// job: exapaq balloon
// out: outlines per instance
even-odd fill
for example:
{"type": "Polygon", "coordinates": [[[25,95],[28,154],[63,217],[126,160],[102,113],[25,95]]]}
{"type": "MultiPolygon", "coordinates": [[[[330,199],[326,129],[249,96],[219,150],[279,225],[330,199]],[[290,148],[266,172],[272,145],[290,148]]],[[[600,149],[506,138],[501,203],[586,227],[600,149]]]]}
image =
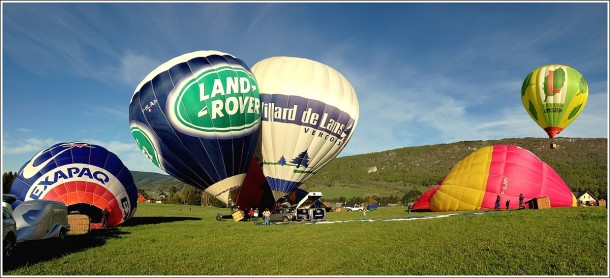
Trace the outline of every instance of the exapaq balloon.
{"type": "Polygon", "coordinates": [[[356,126],[359,114],[359,105],[355,90],[347,79],[336,70],[319,62],[303,58],[289,57],[271,57],[258,62],[251,68],[259,84],[262,110],[260,151],[257,155],[262,163],[263,170],[276,200],[292,192],[339,154],[349,141],[356,126]]]}
{"type": "Polygon", "coordinates": [[[531,72],[524,80],[521,90],[521,95],[522,103],[525,109],[531,117],[540,127],[544,129],[550,138],[553,138],[562,131],[578,117],[585,107],[588,97],[588,85],[583,75],[573,68],[564,65],[553,64],[540,67],[531,72]]]}
{"type": "Polygon", "coordinates": [[[510,200],[509,208],[518,208],[518,196],[523,193],[526,202],[534,198],[543,197],[549,197],[551,207],[568,207],[576,205],[576,199],[570,189],[556,172],[548,165],[528,150],[512,145],[494,145],[482,148],[472,153],[455,165],[444,178],[436,192],[430,199],[429,204],[431,210],[436,212],[443,211],[456,211],[493,209],[497,195],[501,197],[501,206],[504,207],[506,201],[510,200]]]}
{"type": "Polygon", "coordinates": [[[142,152],[157,166],[175,178],[205,191],[226,204],[236,196],[238,188],[242,184],[256,145],[260,123],[260,100],[257,82],[247,65],[235,56],[217,51],[197,51],[176,57],[162,64],[145,77],[135,90],[129,106],[129,117],[131,134],[142,152]]]}
{"type": "Polygon", "coordinates": [[[113,227],[119,225],[132,217],[137,209],[137,202],[138,192],[130,171],[122,162],[117,155],[98,145],[81,142],[67,142],[56,144],[38,153],[21,168],[11,187],[11,191],[19,200],[12,205],[18,206],[21,202],[40,199],[60,201],[67,205],[69,211],[78,211],[89,216],[93,227],[97,227],[95,223],[101,224],[103,210],[108,212],[108,226],[113,227]]]}

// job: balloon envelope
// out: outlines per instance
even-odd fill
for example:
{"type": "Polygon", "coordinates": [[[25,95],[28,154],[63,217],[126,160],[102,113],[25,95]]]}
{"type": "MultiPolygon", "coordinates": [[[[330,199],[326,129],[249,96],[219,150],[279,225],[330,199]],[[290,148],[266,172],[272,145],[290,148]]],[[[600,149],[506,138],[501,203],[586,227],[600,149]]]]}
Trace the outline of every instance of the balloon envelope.
{"type": "Polygon", "coordinates": [[[497,195],[501,196],[501,207],[505,207],[505,201],[511,200],[509,208],[518,208],[518,194],[523,194],[526,202],[534,198],[546,196],[550,199],[551,207],[567,207],[576,205],[576,199],[571,191],[558,174],[549,166],[532,153],[520,147],[509,145],[495,145],[482,148],[474,152],[455,165],[445,177],[437,191],[430,199],[429,205],[431,210],[436,212],[443,211],[455,211],[493,209],[497,195]]]}
{"type": "Polygon", "coordinates": [[[137,86],[129,106],[129,116],[131,133],[141,151],[157,166],[172,176],[184,182],[207,192],[226,204],[235,197],[237,189],[241,186],[255,149],[260,123],[260,101],[257,83],[248,66],[239,59],[229,54],[216,51],[197,51],[179,56],[164,63],[154,70],[137,86]]]}
{"type": "Polygon", "coordinates": [[[583,110],[586,104],[588,96],[588,85],[584,77],[577,70],[565,65],[552,64],[540,67],[531,72],[525,79],[522,85],[521,92],[522,103],[527,112],[536,123],[547,132],[549,138],[553,138],[562,131],[576,119],[583,110]]]}
{"type": "Polygon", "coordinates": [[[359,107],[355,91],[349,81],[336,70],[319,62],[297,57],[271,57],[258,62],[251,68],[259,84],[262,106],[261,141],[257,155],[263,163],[263,172],[268,181],[276,200],[292,192],[336,156],[345,147],[352,135],[358,119],[359,107]]]}
{"type": "Polygon", "coordinates": [[[436,185],[425,192],[413,203],[412,207],[412,211],[430,211],[429,201],[439,189],[440,185],[436,185]]]}
{"type": "Polygon", "coordinates": [[[17,196],[19,201],[13,205],[17,205],[24,201],[42,199],[60,201],[67,205],[69,211],[78,211],[83,214],[89,215],[92,223],[101,222],[103,209],[108,210],[108,226],[113,227],[119,225],[132,217],[136,211],[138,192],[131,173],[117,156],[101,146],[79,142],[70,142],[68,143],[59,143],[39,152],[21,168],[11,187],[11,193],[17,196]]]}
{"type": "Polygon", "coordinates": [[[262,209],[266,208],[273,209],[275,201],[271,191],[257,159],[253,156],[242,185],[239,189],[237,196],[235,197],[234,204],[242,208],[257,208],[262,209]]]}

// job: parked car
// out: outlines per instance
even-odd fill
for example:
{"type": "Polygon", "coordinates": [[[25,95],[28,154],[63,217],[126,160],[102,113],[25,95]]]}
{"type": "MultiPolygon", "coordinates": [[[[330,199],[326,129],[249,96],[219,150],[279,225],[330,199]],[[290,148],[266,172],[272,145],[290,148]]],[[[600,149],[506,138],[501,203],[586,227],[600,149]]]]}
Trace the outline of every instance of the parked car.
{"type": "Polygon", "coordinates": [[[58,243],[63,243],[70,228],[68,221],[68,214],[67,207],[63,202],[48,200],[30,200],[19,204],[14,210],[13,214],[16,224],[16,238],[17,242],[49,239],[56,239],[58,243]]]}
{"type": "Polygon", "coordinates": [[[364,209],[362,205],[355,205],[352,207],[347,207],[347,210],[350,211],[363,211],[364,209]]]}
{"type": "Polygon", "coordinates": [[[3,217],[2,215],[3,225],[3,257],[6,259],[10,258],[13,254],[14,249],[16,244],[16,222],[13,216],[12,211],[11,205],[8,203],[3,201],[2,203],[3,217]]]}
{"type": "Polygon", "coordinates": [[[295,220],[296,216],[295,211],[293,208],[279,208],[272,211],[270,217],[270,221],[278,221],[287,222],[293,220],[295,220]]]}

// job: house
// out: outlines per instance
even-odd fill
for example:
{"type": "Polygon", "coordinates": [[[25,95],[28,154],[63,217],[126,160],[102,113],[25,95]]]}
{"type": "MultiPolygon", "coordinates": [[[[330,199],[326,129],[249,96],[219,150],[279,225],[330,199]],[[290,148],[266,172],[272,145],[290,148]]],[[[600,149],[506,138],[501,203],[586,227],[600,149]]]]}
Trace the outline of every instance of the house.
{"type": "Polygon", "coordinates": [[[589,206],[593,206],[597,205],[597,201],[595,197],[593,197],[593,194],[588,191],[584,191],[586,192],[574,192],[575,197],[576,195],[577,201],[581,204],[583,204],[589,206]]]}
{"type": "Polygon", "coordinates": [[[146,202],[148,200],[140,193],[138,193],[137,203],[138,201],[138,203],[142,202],[146,202]]]}
{"type": "Polygon", "coordinates": [[[158,203],[163,203],[165,201],[166,197],[165,195],[159,195],[159,198],[158,196],[155,202],[158,203]]]}

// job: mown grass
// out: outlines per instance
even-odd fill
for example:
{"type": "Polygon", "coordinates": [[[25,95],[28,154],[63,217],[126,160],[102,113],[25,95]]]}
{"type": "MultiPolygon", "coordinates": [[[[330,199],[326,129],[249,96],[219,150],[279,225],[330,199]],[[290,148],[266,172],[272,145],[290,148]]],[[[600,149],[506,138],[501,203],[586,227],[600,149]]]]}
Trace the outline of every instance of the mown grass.
{"type": "Polygon", "coordinates": [[[256,227],[252,222],[214,221],[216,213],[229,214],[228,209],[151,204],[140,204],[136,216],[125,225],[104,231],[94,231],[86,235],[70,235],[62,252],[55,251],[50,243],[25,244],[18,247],[15,260],[4,264],[3,275],[284,275],[608,275],[607,211],[604,207],[566,208],[491,212],[425,213],[407,213],[404,207],[384,207],[368,212],[329,212],[325,224],[287,224],[256,227]],[[412,220],[394,221],[381,221],[398,217],[412,220]],[[444,215],[449,217],[424,218],[444,215]]]}

